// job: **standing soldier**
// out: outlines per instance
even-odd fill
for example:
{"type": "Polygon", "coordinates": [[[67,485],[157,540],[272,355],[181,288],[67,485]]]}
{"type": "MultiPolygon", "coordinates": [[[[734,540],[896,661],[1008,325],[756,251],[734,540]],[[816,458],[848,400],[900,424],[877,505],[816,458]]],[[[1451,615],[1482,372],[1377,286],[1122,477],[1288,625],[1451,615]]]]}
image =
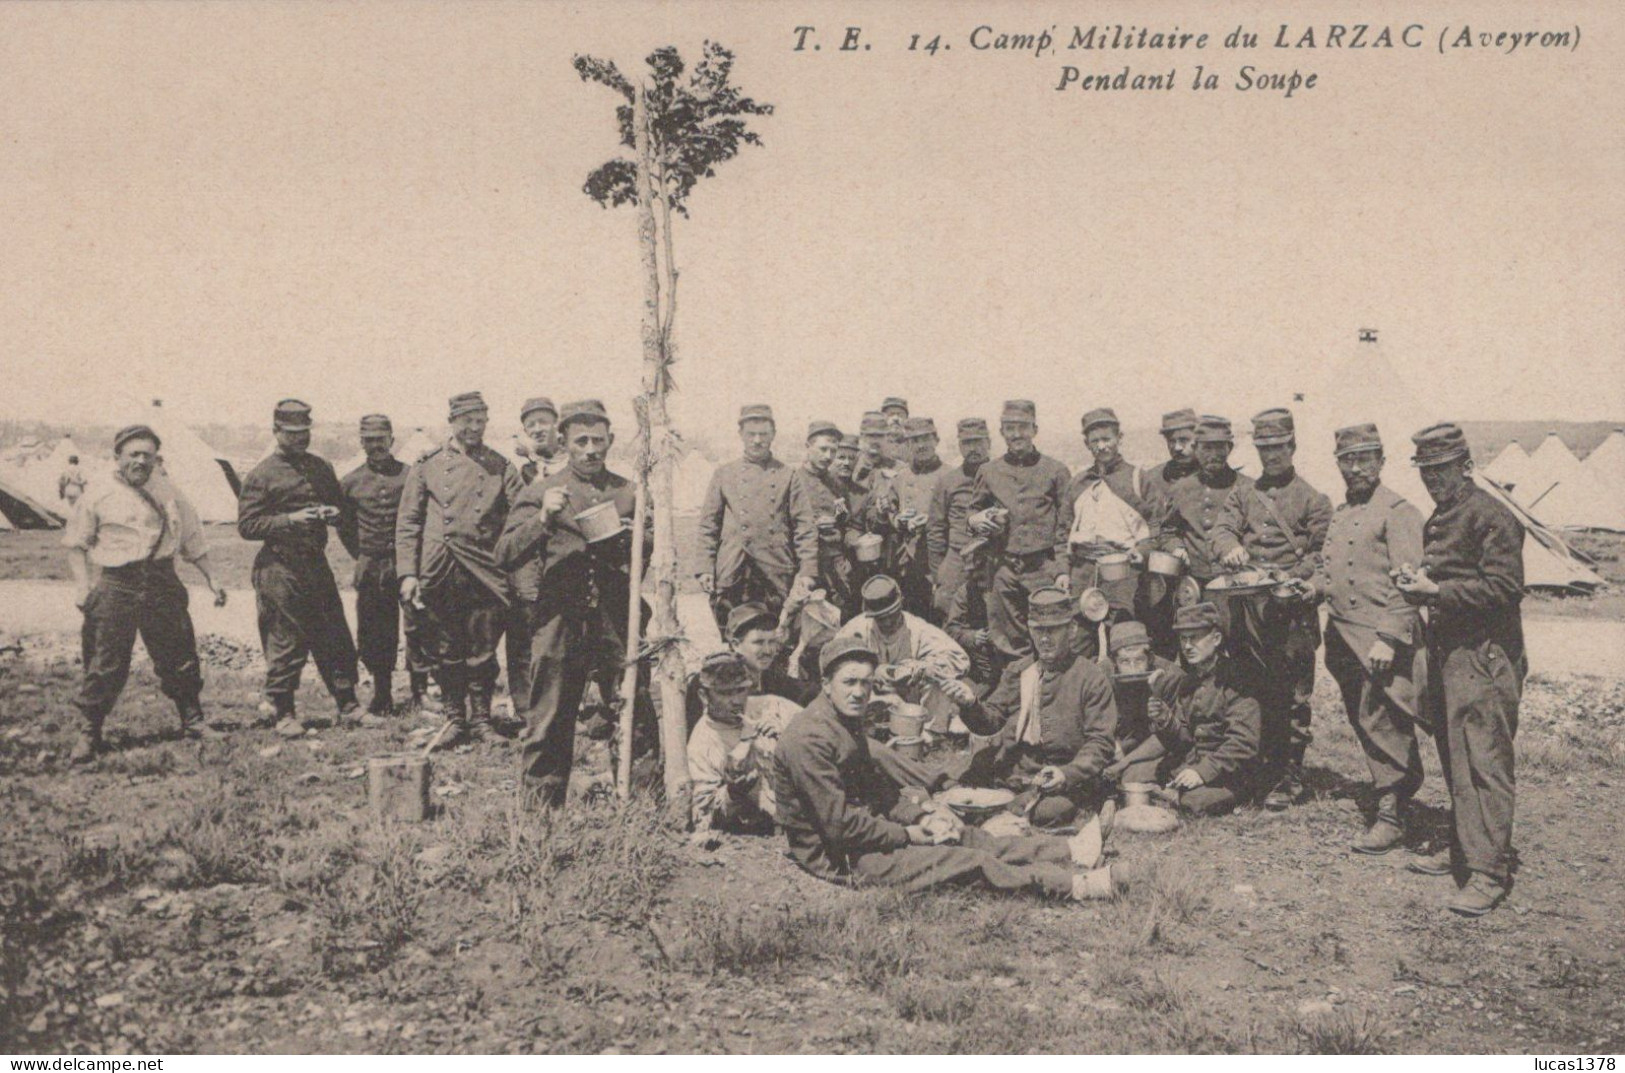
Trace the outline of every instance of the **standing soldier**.
{"type": "Polygon", "coordinates": [[[932,599],[931,565],[926,540],[933,492],[944,466],[937,452],[938,438],[933,419],[909,417],[903,425],[909,456],[877,487],[869,505],[877,529],[887,536],[886,568],[902,588],[905,610],[921,618],[936,621],[932,599]]]}
{"type": "MultiPolygon", "coordinates": [[[[341,535],[356,561],[354,585],[356,591],[357,641],[360,662],[373,677],[373,694],[367,709],[370,716],[384,716],[393,712],[392,678],[397,659],[403,610],[399,601],[395,562],[395,537],[399,504],[406,480],[407,466],[393,456],[392,424],[386,415],[375,414],[362,417],[358,436],[367,461],[340,479],[348,514],[355,521],[354,530],[341,529],[341,535]]],[[[414,609],[407,607],[405,635],[412,710],[421,710],[425,704],[429,668],[423,657],[414,609]]]]}
{"type": "MultiPolygon", "coordinates": [[[[1195,442],[1198,419],[1194,409],[1182,409],[1163,414],[1160,427],[1169,458],[1161,465],[1145,471],[1147,494],[1160,501],[1165,516],[1171,508],[1171,491],[1174,484],[1196,472],[1195,442]]],[[[1142,618],[1151,636],[1154,652],[1166,659],[1176,659],[1178,654],[1177,638],[1172,628],[1174,604],[1174,584],[1153,576],[1144,591],[1144,605],[1141,609],[1142,618]]]]}
{"type": "Polygon", "coordinates": [[[892,396],[885,399],[881,405],[880,411],[886,418],[891,427],[897,429],[903,429],[910,416],[910,410],[907,400],[901,397],[892,396]]]}
{"type": "MultiPolygon", "coordinates": [[[[533,628],[530,618],[538,597],[538,578],[536,565],[532,563],[509,576],[512,597],[506,618],[503,641],[510,702],[515,717],[520,717],[528,692],[529,643],[533,628]]],[[[524,485],[559,472],[568,463],[557,443],[557,408],[549,397],[532,397],[522,405],[520,418],[524,436],[516,451],[524,460],[517,470],[524,485]]],[[[493,660],[487,672],[487,678],[495,678],[496,666],[493,660]]]]}
{"type": "Polygon", "coordinates": [[[1333,514],[1312,595],[1327,602],[1329,612],[1324,665],[1339,685],[1350,722],[1365,754],[1375,795],[1375,821],[1351,848],[1363,854],[1384,854],[1403,842],[1406,808],[1422,782],[1423,772],[1415,730],[1417,710],[1415,659],[1420,650],[1418,613],[1394,584],[1393,575],[1404,565],[1422,561],[1423,523],[1419,510],[1379,481],[1384,462],[1383,446],[1374,423],[1339,429],[1335,434],[1337,462],[1346,486],[1346,500],[1333,514]]]}
{"type": "Polygon", "coordinates": [[[791,470],[771,453],[776,427],[770,407],[759,404],[742,407],[738,427],[744,450],[742,459],[717,467],[707,491],[700,516],[700,538],[703,569],[699,576],[701,589],[710,596],[719,630],[725,627],[729,611],[738,604],[759,601],[777,613],[790,597],[792,586],[806,592],[818,570],[818,534],[811,516],[793,513],[790,494],[791,470]]]}
{"type": "Polygon", "coordinates": [[[254,562],[252,578],[266,663],[265,698],[260,711],[285,736],[296,736],[302,728],[322,726],[324,721],[307,717],[302,724],[295,716],[295,695],[307,657],[312,657],[344,720],[359,710],[355,692],[356,651],[332,572],[325,554],[329,525],[348,527],[344,496],[331,464],[308,451],[312,423],[310,406],[293,398],[276,404],[273,427],[278,447],[245,478],[239,500],[238,532],[246,540],[263,542],[254,562]]]}
{"type": "Polygon", "coordinates": [[[993,538],[993,567],[986,597],[991,641],[1001,660],[1007,663],[1032,654],[1027,621],[1028,599],[1033,592],[1053,586],[1069,592],[1069,576],[1065,563],[1067,532],[1060,522],[1070,473],[1064,464],[1039,452],[1034,444],[1037,429],[1035,404],[1027,399],[1006,401],[1001,416],[1001,435],[1007,446],[1006,454],[983,465],[978,472],[970,506],[978,514],[997,507],[1007,513],[1002,523],[986,519],[971,523],[972,533],[993,538]]]}
{"type": "Polygon", "coordinates": [[[483,442],[489,411],[479,391],[458,394],[449,400],[450,438],[408,470],[395,534],[395,554],[401,601],[424,612],[423,623],[453,734],[441,743],[447,747],[468,739],[476,726],[491,722],[492,663],[512,598],[507,575],[497,562],[494,551],[508,513],[523,486],[515,466],[483,442]]]}
{"type": "Polygon", "coordinates": [[[1110,621],[1116,623],[1133,619],[1144,553],[1151,548],[1160,524],[1160,506],[1142,469],[1125,461],[1120,453],[1121,433],[1118,417],[1111,408],[1089,410],[1082,419],[1083,435],[1094,460],[1090,467],[1072,477],[1063,500],[1060,524],[1067,535],[1072,591],[1078,594],[1089,588],[1099,588],[1110,605],[1110,621]],[[1132,571],[1129,577],[1113,580],[1101,579],[1099,563],[1104,556],[1130,554],[1132,571]]]}
{"type": "Polygon", "coordinates": [[[557,408],[548,397],[534,397],[527,400],[521,408],[521,424],[527,441],[520,444],[520,453],[527,461],[518,469],[523,482],[528,485],[538,477],[550,476],[563,468],[568,463],[557,442],[557,408]]]}
{"type": "Polygon", "coordinates": [[[843,436],[833,422],[816,420],[809,423],[804,464],[792,472],[790,479],[790,510],[793,517],[811,518],[817,536],[818,568],[814,584],[825,591],[827,598],[845,614],[855,603],[856,593],[851,584],[852,565],[846,556],[845,534],[849,520],[849,508],[844,492],[844,479],[837,475],[833,464],[843,436]]]}
{"type": "Polygon", "coordinates": [[[868,411],[863,414],[860,423],[859,438],[861,451],[852,479],[866,490],[872,490],[878,477],[896,466],[896,459],[890,452],[892,424],[886,414],[880,411],[868,411]]]}
{"type": "Polygon", "coordinates": [[[1167,508],[1162,520],[1160,541],[1165,549],[1185,558],[1189,574],[1205,587],[1222,571],[1212,544],[1212,534],[1222,507],[1232,491],[1249,489],[1253,481],[1228,464],[1234,443],[1230,420],[1206,414],[1196,428],[1193,447],[1198,468],[1177,480],[1169,488],[1167,508]]]}
{"type": "Polygon", "coordinates": [[[121,429],[114,437],[116,472],[78,499],[63,537],[76,587],[76,603],[84,614],[81,640],[84,678],[77,702],[87,725],[68,758],[75,764],[91,760],[102,748],[102,727],[127,681],[135,639],[139,633],[153,663],[163,692],[176,705],[183,735],[197,737],[205,733],[200,697],[202,682],[186,589],[175,574],[174,557],[178,554],[196,567],[214,595],[215,607],[224,606],[227,594],[213,578],[204,531],[189,500],[154,470],[160,439],[148,426],[136,425],[121,429]]]}
{"type": "Polygon", "coordinates": [[[1488,913],[1507,896],[1511,882],[1514,803],[1514,740],[1526,664],[1521,617],[1524,529],[1514,514],[1472,481],[1473,463],[1461,428],[1444,422],[1414,434],[1414,459],[1436,508],[1424,527],[1424,549],[1420,569],[1403,563],[1396,583],[1411,601],[1430,609],[1426,633],[1431,675],[1423,703],[1434,726],[1453,809],[1453,837],[1450,849],[1410,865],[1423,874],[1444,875],[1459,867],[1467,873],[1467,882],[1448,905],[1457,914],[1474,917],[1488,913]]]}
{"type": "Polygon", "coordinates": [[[1253,438],[1263,473],[1250,487],[1238,487],[1231,492],[1213,528],[1213,545],[1224,567],[1264,566],[1296,583],[1293,598],[1281,600],[1267,593],[1232,599],[1233,640],[1243,661],[1258,676],[1257,693],[1262,715],[1261,765],[1266,807],[1278,810],[1297,802],[1302,797],[1302,761],[1311,736],[1311,704],[1320,631],[1318,611],[1306,596],[1323,550],[1331,517],[1331,501],[1297,474],[1293,462],[1296,444],[1293,417],[1286,409],[1270,409],[1253,417],[1253,438]]]}
{"type": "Polygon", "coordinates": [[[536,559],[539,569],[539,597],[534,613],[525,729],[522,739],[522,776],[527,799],[552,808],[564,805],[573,761],[578,706],[588,680],[607,682],[625,653],[625,631],[634,590],[630,575],[630,533],[637,491],[632,482],[608,470],[605,460],[614,440],[608,415],[599,400],[584,400],[563,406],[559,428],[570,462],[565,470],[526,486],[515,502],[496,550],[500,563],[511,572],[536,559]],[[625,529],[605,538],[582,530],[580,514],[605,503],[612,505],[625,529]]]}
{"type": "Polygon", "coordinates": [[[934,607],[946,631],[972,656],[973,677],[986,683],[991,672],[987,663],[990,637],[987,629],[980,549],[987,541],[969,532],[970,505],[977,474],[990,456],[991,439],[986,421],[977,417],[959,420],[957,430],[961,464],[941,471],[933,490],[927,541],[934,584],[934,607]]]}

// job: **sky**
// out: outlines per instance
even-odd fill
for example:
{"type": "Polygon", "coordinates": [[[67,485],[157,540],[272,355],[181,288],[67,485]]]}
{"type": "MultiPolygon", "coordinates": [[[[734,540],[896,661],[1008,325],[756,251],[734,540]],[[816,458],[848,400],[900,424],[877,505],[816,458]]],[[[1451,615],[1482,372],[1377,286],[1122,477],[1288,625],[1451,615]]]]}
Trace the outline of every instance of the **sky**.
{"type": "MultiPolygon", "coordinates": [[[[704,433],[729,429],[740,404],[768,401],[786,426],[823,416],[850,426],[885,395],[900,394],[943,426],[967,414],[995,418],[1004,397],[1037,399],[1041,429],[1107,403],[1133,425],[1185,404],[1242,418],[1313,385],[1356,350],[1356,329],[1378,327],[1386,354],[1439,411],[1466,419],[1625,419],[1625,11],[1616,4],[1473,5],[1474,29],[1583,28],[1575,51],[1347,50],[1033,55],[970,49],[976,25],[1020,31],[1135,20],[1133,4],[956,4],[136,3],[0,3],[0,311],[7,378],[0,416],[115,424],[134,399],[162,397],[171,411],[200,421],[266,421],[278,397],[304,397],[326,419],[388,411],[399,426],[442,421],[448,395],[481,388],[501,417],[530,395],[603,397],[624,418],[639,381],[641,286],[633,209],[602,210],[580,191],[588,171],[615,154],[614,94],[575,76],[573,53],[613,57],[629,70],[654,46],[676,43],[689,58],[711,37],[736,51],[735,82],[777,112],[754,122],[764,141],[699,185],[675,236],[680,271],[676,421],[704,433]],[[1241,64],[1319,72],[1318,87],[1292,96],[1182,88],[1198,61],[1233,81],[1241,64]],[[1094,71],[1180,71],[1172,93],[1055,92],[1063,63],[1094,71]],[[842,26],[859,25],[869,51],[839,53],[834,40],[842,26]],[[816,25],[823,50],[794,52],[796,25],[816,25]],[[954,45],[932,56],[905,45],[922,30],[954,45]]],[[[1324,25],[1350,13],[1324,3],[1200,5],[1158,3],[1156,24],[1225,34],[1236,26],[1324,25]]],[[[1362,19],[1440,28],[1448,17],[1399,6],[1361,5],[1362,19]]]]}

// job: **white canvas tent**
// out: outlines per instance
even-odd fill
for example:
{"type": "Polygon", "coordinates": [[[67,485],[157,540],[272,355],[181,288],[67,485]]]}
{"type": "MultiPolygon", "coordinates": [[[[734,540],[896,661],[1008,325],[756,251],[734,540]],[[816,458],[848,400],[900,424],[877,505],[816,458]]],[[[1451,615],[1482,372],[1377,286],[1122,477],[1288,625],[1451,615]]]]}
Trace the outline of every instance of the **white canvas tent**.
{"type": "Polygon", "coordinates": [[[1625,532],[1625,490],[1617,486],[1610,488],[1599,475],[1582,467],[1570,477],[1561,481],[1541,497],[1533,512],[1547,525],[1563,529],[1587,529],[1625,532]]]}
{"type": "Polygon", "coordinates": [[[7,466],[0,470],[0,530],[23,529],[59,529],[65,522],[64,512],[46,504],[57,501],[42,501],[31,494],[16,480],[17,469],[7,466]]]}
{"type": "Polygon", "coordinates": [[[1484,470],[1485,475],[1493,479],[1503,486],[1516,490],[1520,490],[1529,471],[1530,457],[1528,453],[1517,440],[1512,440],[1484,470]]]}
{"type": "Polygon", "coordinates": [[[1540,517],[1538,506],[1542,499],[1560,483],[1575,478],[1582,464],[1556,433],[1552,430],[1532,454],[1522,485],[1516,489],[1518,500],[1540,517]]]}
{"type": "Polygon", "coordinates": [[[127,423],[142,423],[151,427],[161,440],[160,450],[164,471],[174,485],[190,499],[203,522],[236,522],[238,515],[237,496],[240,489],[240,480],[230,461],[204,441],[184,423],[176,419],[155,401],[151,406],[138,408],[127,423]]]}
{"type": "MultiPolygon", "coordinates": [[[[1304,393],[1303,401],[1286,403],[1294,410],[1297,432],[1297,469],[1306,480],[1337,503],[1343,500],[1344,486],[1334,455],[1334,430],[1368,420],[1377,423],[1387,458],[1381,480],[1428,516],[1434,508],[1416,468],[1410,465],[1412,433],[1446,418],[1428,411],[1424,396],[1409,387],[1383,353],[1381,343],[1357,343],[1357,350],[1341,363],[1329,369],[1319,388],[1304,393]]],[[[1518,514],[1525,526],[1524,566],[1526,587],[1587,593],[1602,585],[1602,579],[1581,562],[1561,537],[1517,505],[1502,487],[1480,475],[1477,483],[1518,514]]],[[[1238,437],[1238,454],[1253,454],[1250,444],[1238,437]]]]}
{"type": "Polygon", "coordinates": [[[1603,442],[1588,455],[1582,463],[1582,470],[1591,474],[1606,488],[1612,490],[1617,495],[1625,495],[1625,430],[1615,429],[1603,442]]]}

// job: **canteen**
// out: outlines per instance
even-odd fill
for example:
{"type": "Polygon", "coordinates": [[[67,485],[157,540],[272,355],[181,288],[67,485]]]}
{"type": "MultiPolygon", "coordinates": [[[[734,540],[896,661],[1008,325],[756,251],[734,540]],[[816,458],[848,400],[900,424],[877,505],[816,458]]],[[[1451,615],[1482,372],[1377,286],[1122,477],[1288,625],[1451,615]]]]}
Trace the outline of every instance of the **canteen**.
{"type": "Polygon", "coordinates": [[[927,716],[923,706],[910,703],[894,705],[890,713],[888,726],[895,738],[903,740],[917,739],[922,735],[927,716]]]}
{"type": "Polygon", "coordinates": [[[864,534],[858,538],[855,544],[855,559],[859,562],[876,562],[880,561],[883,539],[879,534],[864,534]]]}
{"type": "Polygon", "coordinates": [[[1177,577],[1183,572],[1184,562],[1179,556],[1168,552],[1160,551],[1150,551],[1146,557],[1147,570],[1151,573],[1167,577],[1177,577]]]}
{"type": "Polygon", "coordinates": [[[607,501],[584,510],[574,516],[575,523],[585,539],[590,545],[611,538],[626,530],[614,501],[607,501]]]}
{"type": "Polygon", "coordinates": [[[1102,556],[1097,560],[1098,577],[1102,581],[1110,582],[1126,580],[1133,577],[1135,572],[1130,556],[1125,553],[1115,553],[1102,556]]]}

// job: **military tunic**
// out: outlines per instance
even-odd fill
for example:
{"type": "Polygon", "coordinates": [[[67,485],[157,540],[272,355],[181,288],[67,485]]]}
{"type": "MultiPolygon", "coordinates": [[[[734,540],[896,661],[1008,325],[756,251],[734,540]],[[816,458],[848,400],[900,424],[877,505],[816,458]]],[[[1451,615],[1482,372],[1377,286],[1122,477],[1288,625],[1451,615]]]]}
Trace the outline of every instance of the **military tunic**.
{"type": "Polygon", "coordinates": [[[1158,703],[1152,710],[1153,729],[1167,753],[1159,772],[1168,777],[1189,766],[1203,778],[1203,785],[1180,794],[1180,808],[1205,814],[1228,811],[1246,797],[1257,768],[1261,726],[1260,708],[1244,681],[1222,662],[1205,675],[1194,675],[1181,666],[1159,676],[1151,693],[1158,703]]]}
{"type": "Polygon", "coordinates": [[[740,459],[720,466],[714,473],[701,509],[699,529],[702,570],[714,579],[712,604],[719,628],[724,630],[728,613],[743,602],[761,602],[776,614],[786,601],[794,578],[799,574],[812,578],[818,573],[818,534],[812,517],[794,510],[789,492],[793,470],[775,457],[759,462],[740,459]]]}
{"type": "MultiPolygon", "coordinates": [[[[1261,757],[1268,778],[1297,768],[1310,741],[1311,699],[1314,687],[1315,655],[1320,643],[1319,615],[1312,603],[1283,604],[1266,593],[1228,598],[1231,652],[1238,658],[1238,670],[1256,675],[1256,692],[1263,718],[1261,757]]],[[[1277,477],[1262,476],[1247,486],[1233,488],[1212,528],[1212,550],[1217,557],[1244,546],[1253,565],[1273,567],[1289,577],[1307,580],[1315,574],[1331,517],[1330,501],[1293,471],[1277,477]]]]}
{"type": "MultiPolygon", "coordinates": [[[[355,525],[353,535],[346,529],[340,537],[350,536],[356,564],[353,582],[356,593],[357,646],[361,662],[377,681],[388,684],[395,668],[403,615],[395,566],[395,537],[400,500],[406,481],[407,466],[393,456],[378,463],[367,461],[341,478],[341,487],[355,525]]],[[[422,650],[415,609],[405,609],[407,665],[411,672],[424,673],[430,669],[422,650]]]]}
{"type": "Polygon", "coordinates": [[[998,506],[1010,512],[1004,531],[993,539],[991,575],[986,597],[990,633],[995,647],[1006,659],[1018,659],[1032,653],[1027,630],[1027,600],[1031,593],[1052,584],[1063,571],[1067,552],[1067,533],[1060,523],[1070,473],[1065,465],[1033,449],[1022,456],[1009,453],[985,463],[978,471],[971,501],[972,512],[998,506]]]}
{"type": "MultiPolygon", "coordinates": [[[[606,700],[613,698],[625,653],[627,617],[633,590],[630,579],[630,525],[635,514],[636,488],[630,481],[607,470],[588,476],[571,467],[526,486],[517,498],[497,547],[498,561],[511,572],[534,560],[538,568],[539,594],[533,615],[528,691],[524,707],[526,726],[522,740],[522,769],[528,785],[551,804],[563,804],[573,763],[576,724],[582,694],[589,681],[597,681],[606,700]],[[613,503],[628,532],[590,544],[574,519],[583,511],[606,502],[613,503]],[[542,506],[546,492],[555,486],[568,492],[567,506],[550,521],[542,506]]],[[[653,722],[640,685],[638,716],[646,722],[653,722]]]]}
{"type": "Polygon", "coordinates": [[[1453,803],[1456,846],[1466,867],[1506,883],[1510,873],[1515,795],[1514,748],[1522,686],[1527,669],[1521,618],[1524,528],[1516,515],[1476,484],[1451,505],[1436,509],[1425,525],[1422,566],[1441,591],[1431,601],[1426,635],[1430,659],[1430,675],[1425,705],[1437,729],[1442,765],[1453,803]]]}
{"type": "MultiPolygon", "coordinates": [[[[1160,657],[1170,660],[1178,659],[1177,639],[1172,628],[1174,607],[1174,584],[1156,575],[1151,575],[1142,586],[1142,602],[1140,618],[1151,636],[1153,651],[1160,657]]],[[[1164,524],[1172,507],[1172,489],[1174,484],[1198,470],[1194,459],[1170,459],[1160,465],[1145,469],[1146,494],[1158,502],[1161,516],[1154,525],[1158,547],[1171,550],[1172,545],[1163,538],[1164,524]]]]}
{"type": "Polygon", "coordinates": [[[789,488],[791,516],[809,518],[817,538],[817,586],[824,589],[831,601],[845,613],[856,605],[856,591],[852,585],[852,564],[846,553],[846,535],[851,523],[850,510],[841,480],[828,470],[818,473],[804,462],[791,473],[789,488]],[[829,524],[819,526],[820,519],[826,519],[829,524]]]}
{"type": "Polygon", "coordinates": [[[944,468],[941,459],[933,456],[927,463],[905,463],[881,476],[868,506],[872,514],[872,530],[886,535],[884,560],[888,572],[902,589],[905,609],[921,618],[937,620],[932,598],[932,572],[926,525],[929,521],[934,489],[944,468]],[[906,512],[913,512],[922,523],[907,534],[896,529],[895,518],[906,512]]]}
{"type": "Polygon", "coordinates": [[[409,469],[402,495],[396,530],[396,568],[399,578],[417,577],[425,606],[424,629],[444,698],[456,717],[465,695],[487,704],[494,672],[495,651],[513,598],[508,576],[496,559],[495,548],[510,509],[523,486],[516,468],[502,455],[484,444],[469,448],[453,437],[409,469]]]}
{"type": "Polygon", "coordinates": [[[793,718],[780,738],[772,767],[779,824],[785,829],[790,854],[800,867],[819,878],[892,886],[911,891],[972,884],[1007,892],[1029,891],[1065,898],[1072,890],[1071,854],[1065,842],[1057,838],[992,838],[973,826],[965,829],[961,846],[910,845],[906,827],[923,817],[922,794],[934,781],[926,770],[884,747],[871,747],[858,720],[843,720],[823,694],[793,718]]]}
{"type": "Polygon", "coordinates": [[[245,540],[262,542],[251,572],[266,663],[265,694],[270,701],[290,711],[306,659],[312,656],[327,688],[341,705],[354,699],[356,652],[332,572],[325,555],[327,525],[320,521],[294,522],[288,515],[312,506],[330,506],[341,510],[341,532],[354,523],[332,465],[312,453],[288,455],[278,450],[260,462],[244,480],[239,498],[238,532],[245,540]]]}
{"type": "Polygon", "coordinates": [[[1252,486],[1253,480],[1232,468],[1211,479],[1198,468],[1170,485],[1159,538],[1162,549],[1171,552],[1182,548],[1187,556],[1189,574],[1205,585],[1221,572],[1217,551],[1213,545],[1214,529],[1225,503],[1232,491],[1244,491],[1252,486]]]}
{"type": "Polygon", "coordinates": [[[1421,785],[1423,772],[1415,731],[1417,683],[1425,681],[1425,648],[1420,642],[1418,613],[1394,584],[1389,571],[1422,562],[1423,522],[1419,510],[1386,486],[1379,483],[1367,498],[1343,502],[1333,513],[1314,585],[1328,607],[1325,665],[1338,683],[1352,727],[1364,751],[1376,793],[1411,797],[1421,785]],[[1388,672],[1374,676],[1368,665],[1370,649],[1380,639],[1394,650],[1394,663],[1388,672]]]}
{"type": "Polygon", "coordinates": [[[1021,678],[1036,661],[1030,656],[1007,667],[998,685],[987,697],[961,715],[971,732],[994,737],[992,742],[973,753],[963,781],[976,785],[1006,785],[1019,791],[1045,766],[1060,767],[1065,781],[1060,789],[1040,798],[1030,817],[1037,827],[1072,824],[1083,810],[1092,810],[1102,795],[1100,774],[1113,759],[1115,731],[1119,718],[1110,678],[1095,661],[1072,655],[1063,667],[1039,669],[1033,700],[1037,710],[1024,717],[1021,678]]]}

